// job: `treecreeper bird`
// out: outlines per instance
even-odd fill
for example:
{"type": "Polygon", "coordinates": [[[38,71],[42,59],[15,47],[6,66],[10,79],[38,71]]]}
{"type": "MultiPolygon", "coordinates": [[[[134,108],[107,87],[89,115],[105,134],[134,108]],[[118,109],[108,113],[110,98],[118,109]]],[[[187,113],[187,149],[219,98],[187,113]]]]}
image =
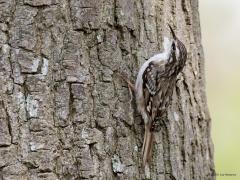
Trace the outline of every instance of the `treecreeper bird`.
{"type": "Polygon", "coordinates": [[[148,166],[151,159],[153,143],[154,139],[153,135],[155,122],[162,118],[164,114],[166,114],[168,107],[171,103],[173,91],[175,87],[177,79],[177,75],[182,71],[185,65],[187,57],[187,53],[186,49],[184,45],[177,37],[171,26],[169,26],[172,36],[171,40],[164,38],[164,44],[163,42],[164,50],[162,53],[155,55],[146,61],[141,67],[138,73],[134,91],[135,91],[136,101],[138,111],[140,112],[145,124],[145,129],[144,140],[142,149],[143,157],[143,163],[145,167],[148,166]]]}

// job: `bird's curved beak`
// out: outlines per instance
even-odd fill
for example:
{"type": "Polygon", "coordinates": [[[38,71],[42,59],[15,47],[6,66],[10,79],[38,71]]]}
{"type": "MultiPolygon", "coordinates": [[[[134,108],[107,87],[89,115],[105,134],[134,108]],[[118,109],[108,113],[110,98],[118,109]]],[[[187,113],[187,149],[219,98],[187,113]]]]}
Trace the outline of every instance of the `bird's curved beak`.
{"type": "Polygon", "coordinates": [[[169,27],[174,40],[176,40],[177,39],[175,33],[169,23],[168,25],[169,27]]]}

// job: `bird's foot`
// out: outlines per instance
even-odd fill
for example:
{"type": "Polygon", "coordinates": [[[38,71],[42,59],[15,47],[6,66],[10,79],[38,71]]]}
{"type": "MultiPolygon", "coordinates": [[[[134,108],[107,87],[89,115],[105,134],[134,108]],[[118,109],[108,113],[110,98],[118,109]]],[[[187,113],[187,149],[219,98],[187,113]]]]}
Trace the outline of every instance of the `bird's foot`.
{"type": "Polygon", "coordinates": [[[167,127],[166,123],[167,119],[167,116],[163,116],[159,117],[156,117],[152,124],[152,129],[151,127],[152,131],[156,132],[160,131],[161,127],[165,126],[166,127],[167,127]]]}

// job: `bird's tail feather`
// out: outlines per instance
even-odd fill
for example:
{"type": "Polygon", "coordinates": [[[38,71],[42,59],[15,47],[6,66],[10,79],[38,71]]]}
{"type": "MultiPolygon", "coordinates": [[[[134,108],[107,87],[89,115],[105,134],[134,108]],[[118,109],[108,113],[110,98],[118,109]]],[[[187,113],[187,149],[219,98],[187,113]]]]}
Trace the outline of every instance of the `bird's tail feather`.
{"type": "Polygon", "coordinates": [[[151,161],[152,154],[153,140],[153,133],[150,129],[151,126],[149,125],[145,125],[145,131],[144,140],[142,152],[143,154],[143,164],[144,166],[151,161]]]}

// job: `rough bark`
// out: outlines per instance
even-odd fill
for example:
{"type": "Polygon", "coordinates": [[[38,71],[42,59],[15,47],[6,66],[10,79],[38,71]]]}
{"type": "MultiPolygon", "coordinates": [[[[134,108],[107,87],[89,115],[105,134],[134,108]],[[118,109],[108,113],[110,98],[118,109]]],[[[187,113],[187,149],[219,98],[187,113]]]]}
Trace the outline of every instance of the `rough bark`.
{"type": "Polygon", "coordinates": [[[0,179],[8,180],[43,179],[50,180],[65,179],[145,179],[144,172],[142,167],[141,150],[144,128],[141,117],[136,111],[135,103],[131,102],[126,84],[117,74],[125,72],[133,81],[141,64],[148,58],[162,50],[162,41],[164,36],[169,36],[168,23],[173,24],[177,34],[186,45],[188,52],[188,58],[186,68],[179,76],[177,85],[174,92],[172,105],[168,113],[168,118],[155,134],[155,141],[151,171],[151,179],[172,179],[183,180],[214,179],[213,148],[210,136],[210,118],[206,103],[204,72],[204,60],[201,39],[197,0],[57,0],[0,0],[0,103],[0,179]]]}

